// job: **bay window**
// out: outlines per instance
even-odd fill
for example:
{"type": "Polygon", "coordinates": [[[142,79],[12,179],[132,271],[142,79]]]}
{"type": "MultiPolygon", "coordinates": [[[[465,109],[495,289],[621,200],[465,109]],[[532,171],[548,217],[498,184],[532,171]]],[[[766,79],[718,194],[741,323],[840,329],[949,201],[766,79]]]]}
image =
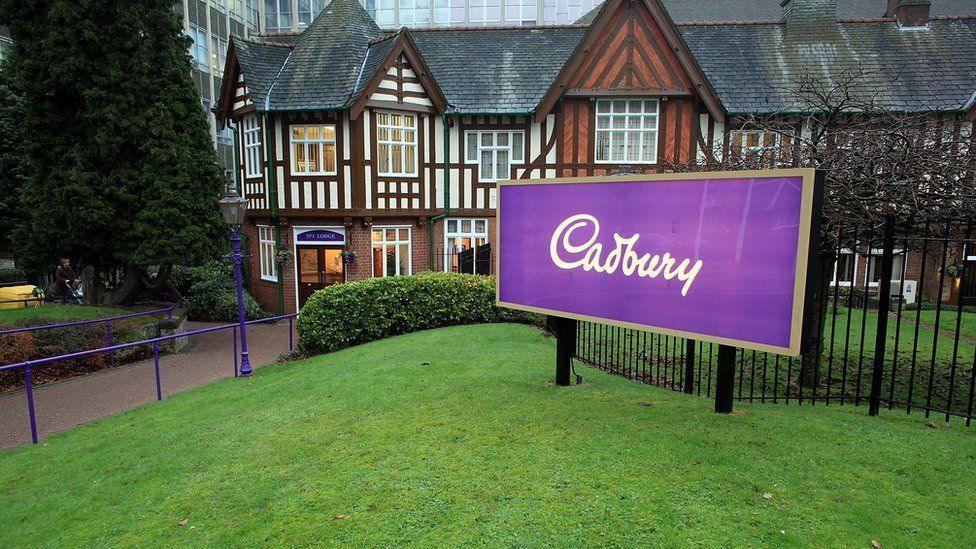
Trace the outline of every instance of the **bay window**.
{"type": "Polygon", "coordinates": [[[275,259],[275,243],[274,228],[269,226],[258,226],[260,270],[260,275],[262,280],[277,282],[277,263],[275,259]]]}
{"type": "Polygon", "coordinates": [[[336,133],[334,125],[292,125],[290,137],[291,151],[291,175],[336,175],[336,133]]]}
{"type": "Polygon", "coordinates": [[[378,112],[376,116],[377,124],[377,156],[378,166],[377,171],[379,176],[400,176],[415,177],[417,173],[417,141],[416,116],[412,114],[400,113],[378,112]]]}
{"type": "Polygon", "coordinates": [[[373,227],[372,232],[372,254],[373,276],[377,277],[398,276],[403,276],[411,274],[410,239],[410,227],[373,227]]]}
{"type": "Polygon", "coordinates": [[[255,178],[263,176],[262,163],[262,131],[258,115],[249,115],[244,117],[243,122],[244,129],[245,167],[245,176],[249,178],[255,178]]]}
{"type": "Polygon", "coordinates": [[[656,99],[614,99],[612,100],[597,100],[596,105],[596,146],[595,157],[597,163],[620,164],[652,164],[657,163],[659,103],[656,99]]]}
{"type": "Polygon", "coordinates": [[[465,163],[479,165],[478,176],[479,182],[490,183],[511,178],[511,165],[524,163],[524,131],[470,131],[465,133],[466,143],[465,163]]]}

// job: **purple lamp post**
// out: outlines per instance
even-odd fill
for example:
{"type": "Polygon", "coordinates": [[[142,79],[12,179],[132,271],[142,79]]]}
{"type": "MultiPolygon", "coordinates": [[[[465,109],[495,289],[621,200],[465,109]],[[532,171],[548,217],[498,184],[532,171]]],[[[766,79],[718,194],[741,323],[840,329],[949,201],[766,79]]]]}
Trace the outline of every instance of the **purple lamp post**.
{"type": "Polygon", "coordinates": [[[231,229],[232,257],[235,269],[238,314],[241,348],[240,375],[244,377],[250,377],[253,370],[250,364],[246,338],[245,324],[246,320],[243,293],[242,266],[242,256],[240,248],[240,237],[237,230],[244,224],[247,202],[238,192],[235,185],[231,185],[227,195],[218,202],[222,216],[231,229]]]}

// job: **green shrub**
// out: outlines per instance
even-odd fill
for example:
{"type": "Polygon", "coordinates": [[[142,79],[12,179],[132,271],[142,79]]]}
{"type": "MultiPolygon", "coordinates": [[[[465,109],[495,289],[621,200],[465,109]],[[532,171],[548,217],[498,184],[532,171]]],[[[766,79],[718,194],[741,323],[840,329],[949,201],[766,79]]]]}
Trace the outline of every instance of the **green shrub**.
{"type": "Polygon", "coordinates": [[[229,261],[213,260],[199,266],[189,267],[177,266],[173,268],[170,276],[170,280],[184,298],[191,295],[193,285],[203,281],[216,279],[227,280],[234,280],[234,271],[233,266],[229,261]]]}
{"type": "Polygon", "coordinates": [[[453,325],[499,322],[517,322],[541,324],[542,316],[495,307],[495,279],[483,276],[447,273],[424,273],[415,276],[379,278],[330,286],[313,294],[302,310],[298,320],[297,329],[302,352],[310,354],[326,353],[354,345],[406,333],[453,325]]]}
{"type": "Polygon", "coordinates": [[[5,268],[0,270],[0,283],[19,282],[29,280],[26,274],[23,270],[16,268],[5,268]]]}
{"type": "MultiPolygon", "coordinates": [[[[213,277],[194,283],[190,289],[189,295],[184,298],[183,303],[189,319],[200,321],[234,322],[238,320],[236,287],[233,277],[213,277]]],[[[250,320],[265,318],[269,316],[246,290],[244,296],[246,318],[250,320]]]]}

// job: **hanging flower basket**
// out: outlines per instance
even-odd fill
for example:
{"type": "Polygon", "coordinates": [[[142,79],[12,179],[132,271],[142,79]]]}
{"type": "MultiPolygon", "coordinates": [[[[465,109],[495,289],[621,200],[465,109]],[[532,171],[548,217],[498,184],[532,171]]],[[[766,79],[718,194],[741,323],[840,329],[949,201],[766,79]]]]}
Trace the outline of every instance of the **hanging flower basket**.
{"type": "Polygon", "coordinates": [[[351,264],[355,263],[358,255],[355,250],[347,249],[341,252],[342,258],[345,264],[351,264]]]}

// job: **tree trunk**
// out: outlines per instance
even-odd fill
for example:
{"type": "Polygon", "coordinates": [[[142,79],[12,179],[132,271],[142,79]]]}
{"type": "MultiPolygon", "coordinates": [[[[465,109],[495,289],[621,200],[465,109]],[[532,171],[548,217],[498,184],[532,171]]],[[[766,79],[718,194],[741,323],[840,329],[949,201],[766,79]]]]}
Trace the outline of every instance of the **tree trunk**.
{"type": "Polygon", "coordinates": [[[123,306],[132,305],[141,300],[156,298],[163,294],[172,301],[178,301],[181,295],[169,279],[172,268],[168,266],[162,267],[156,277],[149,277],[145,270],[134,265],[129,265],[125,270],[125,275],[121,283],[111,289],[106,289],[101,275],[93,266],[89,266],[82,272],[82,279],[84,286],[85,302],[90,305],[105,306],[123,306]]]}

